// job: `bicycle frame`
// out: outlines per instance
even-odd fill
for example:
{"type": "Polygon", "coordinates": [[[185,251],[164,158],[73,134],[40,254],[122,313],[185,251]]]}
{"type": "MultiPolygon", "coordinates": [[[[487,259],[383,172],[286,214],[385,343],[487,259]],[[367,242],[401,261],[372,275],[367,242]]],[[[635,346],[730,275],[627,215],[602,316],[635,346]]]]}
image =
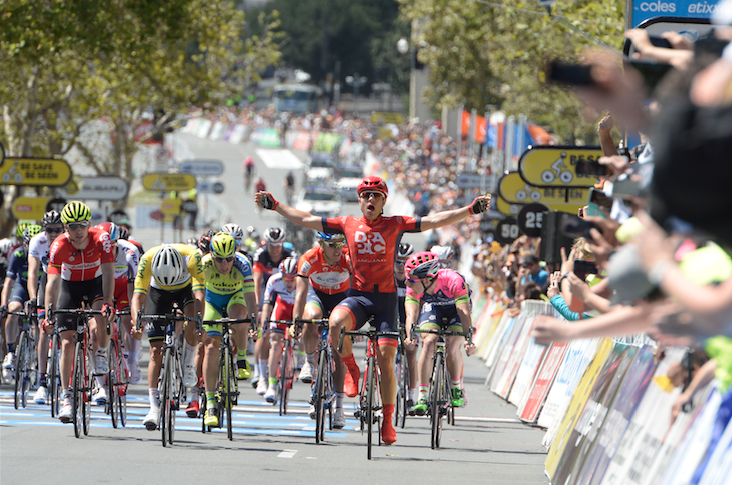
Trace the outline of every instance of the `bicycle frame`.
{"type": "Polygon", "coordinates": [[[316,415],[315,418],[316,422],[315,437],[316,445],[324,440],[325,432],[325,412],[327,409],[329,416],[329,429],[332,429],[333,407],[333,403],[336,397],[333,376],[335,365],[332,354],[332,349],[328,338],[329,332],[328,319],[315,319],[309,320],[297,319],[295,323],[298,324],[305,323],[318,325],[319,342],[317,351],[318,359],[317,369],[311,387],[311,399],[310,403],[314,406],[316,415]]]}
{"type": "Polygon", "coordinates": [[[36,349],[36,341],[31,322],[37,320],[36,309],[34,305],[30,305],[27,314],[25,311],[13,312],[3,312],[9,316],[19,316],[21,321],[16,347],[14,397],[14,409],[25,408],[27,404],[27,394],[31,386],[35,384],[38,369],[36,349]]]}
{"type": "Polygon", "coordinates": [[[108,393],[109,399],[104,411],[110,415],[113,427],[117,429],[118,423],[126,427],[126,400],[127,384],[130,373],[123,355],[122,346],[119,333],[121,317],[131,314],[129,310],[117,312],[116,322],[111,327],[111,333],[110,346],[108,355],[109,361],[109,372],[107,378],[108,393]]]}
{"type": "MultiPolygon", "coordinates": [[[[293,339],[288,328],[284,333],[284,338],[278,373],[278,389],[277,396],[273,404],[279,403],[279,416],[286,415],[289,393],[293,386],[296,379],[293,346],[293,339]]],[[[301,328],[301,320],[296,321],[282,320],[266,320],[265,323],[283,324],[289,326],[295,325],[294,335],[299,335],[301,328]]]]}

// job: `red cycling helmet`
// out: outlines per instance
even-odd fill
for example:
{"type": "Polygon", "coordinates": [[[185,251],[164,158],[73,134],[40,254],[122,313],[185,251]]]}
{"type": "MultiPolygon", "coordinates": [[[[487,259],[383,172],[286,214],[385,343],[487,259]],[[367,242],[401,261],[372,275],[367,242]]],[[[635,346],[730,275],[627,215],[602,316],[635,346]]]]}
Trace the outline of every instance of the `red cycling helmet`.
{"type": "Polygon", "coordinates": [[[375,176],[365,177],[360,183],[357,188],[357,192],[359,196],[364,192],[369,191],[373,191],[382,193],[385,199],[388,195],[388,188],[385,182],[382,178],[375,176]]]}
{"type": "Polygon", "coordinates": [[[405,264],[405,272],[407,276],[416,279],[420,279],[428,277],[435,277],[440,269],[439,256],[432,252],[425,251],[412,255],[405,264]]]}

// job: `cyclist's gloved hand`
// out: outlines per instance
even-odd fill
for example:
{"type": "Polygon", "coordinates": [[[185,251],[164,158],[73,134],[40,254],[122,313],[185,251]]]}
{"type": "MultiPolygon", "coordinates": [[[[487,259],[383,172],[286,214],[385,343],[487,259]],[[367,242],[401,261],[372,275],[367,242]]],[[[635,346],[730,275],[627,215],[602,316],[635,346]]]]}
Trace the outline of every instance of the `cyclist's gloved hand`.
{"type": "Polygon", "coordinates": [[[487,211],[490,205],[491,199],[490,195],[484,195],[475,198],[469,207],[469,211],[471,215],[479,214],[487,211]]]}
{"type": "Polygon", "coordinates": [[[102,308],[101,310],[103,314],[108,315],[109,315],[110,318],[114,318],[116,315],[116,310],[113,305],[103,304],[102,308]]]}
{"type": "Polygon", "coordinates": [[[262,208],[270,210],[276,210],[278,203],[275,198],[268,192],[261,196],[261,204],[262,208]]]}
{"type": "Polygon", "coordinates": [[[48,319],[44,318],[41,323],[43,331],[48,334],[52,334],[54,329],[54,326],[52,321],[51,323],[48,319]]]}

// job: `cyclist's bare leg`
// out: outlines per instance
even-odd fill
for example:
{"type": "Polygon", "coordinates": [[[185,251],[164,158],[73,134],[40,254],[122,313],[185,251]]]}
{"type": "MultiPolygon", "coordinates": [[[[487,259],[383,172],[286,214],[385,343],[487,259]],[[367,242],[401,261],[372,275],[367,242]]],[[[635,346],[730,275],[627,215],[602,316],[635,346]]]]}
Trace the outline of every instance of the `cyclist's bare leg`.
{"type": "MultiPolygon", "coordinates": [[[[317,350],[318,342],[318,324],[305,323],[303,331],[303,339],[304,349],[307,354],[311,354],[317,350]]],[[[303,318],[307,320],[318,319],[322,319],[322,310],[317,304],[306,304],[303,318]]]]}
{"type": "Polygon", "coordinates": [[[207,393],[214,392],[216,391],[217,382],[219,369],[218,364],[218,353],[222,337],[216,336],[214,337],[207,337],[204,341],[204,355],[203,360],[204,382],[205,389],[207,393]]]}
{"type": "Polygon", "coordinates": [[[436,345],[437,335],[431,334],[422,334],[423,340],[422,338],[423,345],[422,352],[419,358],[418,364],[419,376],[419,386],[429,386],[429,383],[431,376],[433,357],[436,345]]]}
{"type": "MultiPolygon", "coordinates": [[[[335,308],[331,313],[329,320],[329,329],[332,341],[337,351],[337,343],[340,335],[341,327],[346,327],[346,331],[351,331],[355,324],[349,312],[340,308],[335,308]]],[[[344,336],[342,350],[338,354],[342,358],[347,358],[352,355],[352,342],[350,336],[344,336]]]]}
{"type": "Polygon", "coordinates": [[[70,389],[72,370],[74,358],[74,348],[76,341],[76,330],[68,330],[60,332],[61,346],[61,356],[59,366],[62,385],[64,390],[70,389]]]}
{"type": "Polygon", "coordinates": [[[465,338],[461,336],[447,336],[447,366],[452,380],[458,380],[462,377],[463,361],[462,350],[461,348],[465,338]]]}
{"type": "Polygon", "coordinates": [[[150,389],[157,388],[158,384],[158,380],[162,366],[164,341],[150,342],[150,361],[148,365],[148,384],[150,389]]]}
{"type": "MultiPolygon", "coordinates": [[[[233,337],[234,342],[238,350],[246,350],[248,342],[248,335],[249,323],[240,323],[238,324],[232,324],[232,329],[234,330],[233,337]]],[[[247,318],[246,311],[246,306],[239,304],[234,304],[229,307],[228,312],[231,318],[236,319],[243,319],[247,318]]]]}
{"type": "Polygon", "coordinates": [[[396,398],[397,382],[395,372],[395,365],[396,347],[388,345],[378,345],[377,361],[380,371],[380,389],[382,402],[384,405],[389,404],[395,404],[396,398]]]}
{"type": "MultiPolygon", "coordinates": [[[[93,318],[89,319],[91,335],[96,335],[96,341],[97,347],[94,349],[108,349],[110,338],[106,331],[106,315],[93,315],[93,318]]],[[[101,299],[92,303],[91,308],[94,310],[101,310],[103,304],[101,299]]]]}
{"type": "Polygon", "coordinates": [[[418,384],[418,378],[417,355],[417,347],[412,350],[406,350],[407,362],[409,373],[409,389],[412,390],[416,388],[418,384]]]}
{"type": "MultiPolygon", "coordinates": [[[[5,334],[7,343],[14,344],[17,342],[19,334],[19,316],[15,315],[11,315],[6,318],[5,334]]],[[[13,301],[8,303],[8,312],[17,312],[22,311],[22,304],[17,301],[13,301]]]]}
{"type": "Polygon", "coordinates": [[[50,341],[50,336],[45,332],[41,330],[39,325],[36,330],[37,330],[37,337],[38,341],[37,348],[37,356],[39,364],[39,372],[43,374],[47,374],[46,373],[48,358],[48,353],[50,341]]]}
{"type": "Polygon", "coordinates": [[[280,363],[280,359],[283,345],[283,341],[284,335],[280,333],[276,332],[271,332],[271,345],[268,362],[269,369],[270,379],[276,375],[278,367],[280,363]]]}
{"type": "Polygon", "coordinates": [[[333,378],[334,390],[339,393],[344,393],[344,386],[345,376],[347,372],[347,369],[344,363],[334,347],[332,347],[332,355],[334,363],[333,378]]]}

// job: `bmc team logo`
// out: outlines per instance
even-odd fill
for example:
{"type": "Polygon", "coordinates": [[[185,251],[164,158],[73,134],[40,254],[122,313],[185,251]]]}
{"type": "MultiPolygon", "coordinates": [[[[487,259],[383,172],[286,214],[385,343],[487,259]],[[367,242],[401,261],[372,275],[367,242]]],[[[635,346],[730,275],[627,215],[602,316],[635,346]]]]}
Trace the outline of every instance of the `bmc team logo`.
{"type": "Polygon", "coordinates": [[[358,254],[385,254],[386,250],[385,240],[379,232],[372,232],[366,233],[359,231],[355,231],[355,241],[358,254]]]}

